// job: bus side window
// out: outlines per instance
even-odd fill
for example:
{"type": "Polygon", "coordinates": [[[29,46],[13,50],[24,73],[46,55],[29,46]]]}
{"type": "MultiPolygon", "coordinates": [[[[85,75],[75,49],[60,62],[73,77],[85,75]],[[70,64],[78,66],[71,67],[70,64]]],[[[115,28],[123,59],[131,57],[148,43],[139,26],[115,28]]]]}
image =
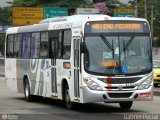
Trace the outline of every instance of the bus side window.
{"type": "Polygon", "coordinates": [[[21,44],[22,38],[22,34],[17,34],[16,36],[15,34],[14,47],[14,55],[16,58],[20,58],[21,56],[21,52],[22,48],[21,44]]]}
{"type": "Polygon", "coordinates": [[[7,40],[7,50],[6,48],[7,52],[6,57],[11,58],[13,57],[13,54],[14,50],[13,52],[14,46],[14,35],[8,35],[7,40]]]}
{"type": "Polygon", "coordinates": [[[63,59],[69,59],[71,55],[71,37],[72,39],[71,34],[71,30],[66,30],[64,31],[63,40],[63,49],[62,47],[63,50],[62,55],[63,59]]]}
{"type": "Polygon", "coordinates": [[[57,55],[58,51],[58,38],[50,38],[50,58],[57,58],[57,57],[58,53],[57,55]]]}
{"type": "Polygon", "coordinates": [[[62,46],[63,40],[62,42],[63,38],[63,31],[59,31],[59,35],[58,48],[57,58],[62,58],[62,46]]]}
{"type": "Polygon", "coordinates": [[[29,33],[24,33],[23,36],[23,58],[29,58],[30,56],[30,44],[31,34],[29,33]]]}
{"type": "Polygon", "coordinates": [[[49,33],[49,57],[52,58],[59,58],[58,49],[59,51],[59,44],[58,46],[59,40],[59,31],[55,30],[51,31],[49,31],[48,35],[49,33]]]}
{"type": "Polygon", "coordinates": [[[48,32],[42,32],[41,34],[41,38],[40,51],[40,57],[43,58],[47,58],[49,54],[49,49],[48,44],[49,46],[48,39],[48,32]]]}
{"type": "Polygon", "coordinates": [[[31,42],[31,58],[39,58],[40,48],[40,33],[32,33],[31,42]]]}

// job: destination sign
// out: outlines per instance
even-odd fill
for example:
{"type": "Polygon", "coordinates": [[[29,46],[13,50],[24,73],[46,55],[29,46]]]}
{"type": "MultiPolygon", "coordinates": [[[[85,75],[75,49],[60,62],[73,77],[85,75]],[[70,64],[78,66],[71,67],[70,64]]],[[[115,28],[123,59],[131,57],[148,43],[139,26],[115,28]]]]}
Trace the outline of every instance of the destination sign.
{"type": "Polygon", "coordinates": [[[147,23],[145,22],[139,22],[135,21],[137,22],[131,21],[106,21],[108,22],[104,21],[98,21],[100,22],[96,21],[95,22],[91,21],[93,22],[88,22],[85,27],[85,32],[90,33],[103,32],[101,33],[105,32],[107,33],[120,32],[118,33],[123,32],[139,32],[137,33],[142,32],[140,33],[145,32],[143,33],[149,32],[149,28],[147,23]]]}
{"type": "Polygon", "coordinates": [[[97,30],[101,30],[102,29],[106,30],[111,29],[121,29],[122,30],[127,29],[131,30],[129,29],[138,29],[136,30],[142,29],[142,25],[141,24],[137,24],[131,23],[133,24],[92,24],[91,28],[92,26],[92,29],[97,30]]]}

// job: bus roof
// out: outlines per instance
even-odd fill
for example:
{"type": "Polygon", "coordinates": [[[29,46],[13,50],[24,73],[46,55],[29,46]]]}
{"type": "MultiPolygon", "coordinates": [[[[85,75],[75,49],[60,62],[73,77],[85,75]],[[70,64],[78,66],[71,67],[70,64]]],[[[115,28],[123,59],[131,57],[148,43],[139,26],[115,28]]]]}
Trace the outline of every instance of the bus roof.
{"type": "Polygon", "coordinates": [[[39,24],[48,23],[60,22],[65,21],[72,21],[76,22],[86,20],[84,19],[89,20],[91,19],[92,21],[92,19],[95,20],[106,20],[107,17],[107,20],[133,20],[142,21],[146,21],[146,20],[142,18],[128,17],[111,17],[107,15],[104,15],[96,14],[94,15],[75,15],[71,16],[57,17],[45,19],[39,22],[41,23],[39,24]]]}
{"type": "Polygon", "coordinates": [[[61,26],[59,25],[63,23],[62,27],[57,27],[57,29],[65,29],[64,24],[66,24],[66,26],[71,28],[74,27],[81,27],[88,21],[93,21],[110,20],[118,20],[127,21],[125,20],[132,21],[143,21],[147,22],[147,20],[142,18],[125,17],[111,17],[107,15],[104,15],[96,14],[94,15],[77,15],[69,16],[59,17],[51,18],[40,21],[40,23],[38,24],[30,25],[26,26],[22,26],[16,27],[8,28],[6,33],[8,34],[19,33],[27,32],[38,31],[50,30],[55,28],[56,29],[54,26],[57,25],[61,26]],[[73,26],[69,26],[69,23],[73,24],[71,25],[73,26]]]}

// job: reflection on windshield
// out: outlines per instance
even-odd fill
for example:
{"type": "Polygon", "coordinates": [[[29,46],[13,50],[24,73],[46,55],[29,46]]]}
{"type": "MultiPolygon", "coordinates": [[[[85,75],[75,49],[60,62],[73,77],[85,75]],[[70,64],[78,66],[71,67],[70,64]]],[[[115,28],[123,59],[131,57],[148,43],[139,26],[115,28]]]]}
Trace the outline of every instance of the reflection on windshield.
{"type": "Polygon", "coordinates": [[[126,74],[124,75],[130,74],[143,73],[147,71],[150,71],[152,67],[151,58],[150,40],[149,36],[105,36],[99,35],[101,36],[97,36],[85,37],[85,42],[88,52],[85,53],[85,69],[90,72],[97,73],[105,74],[105,75],[109,74],[113,75],[126,74]]]}

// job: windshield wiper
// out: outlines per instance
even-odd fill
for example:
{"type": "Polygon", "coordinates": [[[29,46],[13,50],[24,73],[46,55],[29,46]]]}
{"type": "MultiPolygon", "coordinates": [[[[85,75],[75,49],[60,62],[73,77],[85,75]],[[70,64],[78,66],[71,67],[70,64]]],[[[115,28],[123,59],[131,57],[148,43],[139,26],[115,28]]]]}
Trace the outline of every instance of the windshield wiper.
{"type": "Polygon", "coordinates": [[[104,42],[108,47],[110,50],[114,51],[114,48],[113,47],[106,38],[103,34],[100,34],[100,36],[104,42]]]}
{"type": "Polygon", "coordinates": [[[134,36],[131,36],[131,37],[124,47],[124,52],[127,48],[128,50],[128,48],[131,44],[133,40],[134,36]]]}

